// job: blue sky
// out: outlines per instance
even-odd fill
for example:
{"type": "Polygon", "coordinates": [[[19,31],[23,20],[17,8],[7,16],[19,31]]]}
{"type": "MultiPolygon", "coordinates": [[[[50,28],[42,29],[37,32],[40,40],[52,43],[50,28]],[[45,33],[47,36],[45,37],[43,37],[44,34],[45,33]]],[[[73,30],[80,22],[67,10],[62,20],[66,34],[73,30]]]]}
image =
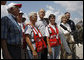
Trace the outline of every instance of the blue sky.
{"type": "MultiPolygon", "coordinates": [[[[22,8],[19,10],[22,10],[25,14],[27,18],[29,17],[27,17],[29,13],[33,11],[37,12],[42,8],[44,8],[46,12],[46,16],[44,17],[48,17],[50,13],[51,14],[52,13],[56,15],[56,22],[60,23],[60,19],[63,14],[68,11],[69,12],[71,13],[71,18],[76,24],[79,20],[83,19],[83,1],[7,1],[7,5],[12,2],[17,3],[21,3],[22,4],[22,8]]],[[[27,20],[28,22],[28,19],[27,20]]]]}

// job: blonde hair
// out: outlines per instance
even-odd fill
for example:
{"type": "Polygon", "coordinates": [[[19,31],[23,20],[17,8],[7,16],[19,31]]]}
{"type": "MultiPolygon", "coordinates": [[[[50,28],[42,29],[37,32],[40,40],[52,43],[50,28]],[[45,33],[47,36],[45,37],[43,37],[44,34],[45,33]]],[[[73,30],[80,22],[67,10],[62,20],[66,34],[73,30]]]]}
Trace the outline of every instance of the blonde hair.
{"type": "Polygon", "coordinates": [[[63,17],[64,18],[68,19],[67,18],[64,14],[61,18],[61,23],[62,21],[63,17]]]}

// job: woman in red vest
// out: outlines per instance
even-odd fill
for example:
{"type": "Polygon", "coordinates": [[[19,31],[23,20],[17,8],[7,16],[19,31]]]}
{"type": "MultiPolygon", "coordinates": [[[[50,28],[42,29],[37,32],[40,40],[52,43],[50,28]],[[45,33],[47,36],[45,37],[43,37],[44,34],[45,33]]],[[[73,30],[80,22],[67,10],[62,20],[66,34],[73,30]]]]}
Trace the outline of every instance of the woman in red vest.
{"type": "Polygon", "coordinates": [[[41,59],[41,53],[43,50],[43,49],[47,47],[42,37],[42,35],[40,31],[35,27],[35,23],[37,20],[37,14],[35,12],[31,12],[29,15],[30,23],[26,26],[25,31],[25,35],[27,44],[27,48],[29,57],[29,59],[41,59]]]}
{"type": "MultiPolygon", "coordinates": [[[[48,58],[51,59],[59,59],[60,54],[61,42],[62,41],[64,46],[68,47],[66,46],[68,46],[66,42],[66,38],[65,40],[64,36],[59,27],[55,22],[55,15],[54,14],[50,14],[49,18],[49,22],[50,22],[48,26],[46,28],[45,34],[46,32],[45,36],[46,34],[47,37],[48,51],[49,53],[48,54],[48,58]]],[[[69,48],[69,46],[67,50],[67,48],[65,48],[68,53],[68,51],[71,52],[69,48]]]]}

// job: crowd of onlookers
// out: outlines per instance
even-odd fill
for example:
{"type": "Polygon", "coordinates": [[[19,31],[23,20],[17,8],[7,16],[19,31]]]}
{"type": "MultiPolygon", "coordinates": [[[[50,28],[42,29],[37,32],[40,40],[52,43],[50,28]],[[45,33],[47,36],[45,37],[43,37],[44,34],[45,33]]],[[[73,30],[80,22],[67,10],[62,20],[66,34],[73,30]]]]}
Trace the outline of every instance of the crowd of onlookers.
{"type": "Polygon", "coordinates": [[[12,3],[11,3],[6,6],[6,1],[1,1],[1,42],[2,54],[4,59],[76,59],[76,49],[75,40],[73,35],[74,33],[72,32],[76,31],[75,23],[71,20],[70,19],[70,14],[71,13],[67,12],[61,17],[61,21],[59,26],[58,23],[55,22],[56,18],[56,15],[52,14],[50,14],[48,18],[44,18],[45,14],[45,10],[43,8],[38,11],[38,15],[39,15],[38,17],[36,12],[31,12],[28,16],[28,17],[30,21],[25,24],[23,23],[27,20],[26,19],[23,15],[25,14],[19,9],[22,8],[22,4],[12,3]],[[39,19],[41,20],[37,20],[37,17],[41,18],[39,19]]]}

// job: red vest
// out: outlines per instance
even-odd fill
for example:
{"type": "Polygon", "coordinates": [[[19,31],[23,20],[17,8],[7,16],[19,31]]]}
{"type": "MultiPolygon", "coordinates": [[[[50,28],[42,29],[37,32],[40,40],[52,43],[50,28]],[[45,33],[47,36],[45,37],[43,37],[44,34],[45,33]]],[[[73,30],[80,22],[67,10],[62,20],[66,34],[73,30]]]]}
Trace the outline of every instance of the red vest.
{"type": "Polygon", "coordinates": [[[34,39],[36,46],[36,50],[37,52],[41,52],[44,48],[47,48],[45,41],[43,40],[41,32],[37,29],[37,31],[32,25],[34,35],[34,39]],[[40,34],[40,35],[39,36],[39,34],[40,34]]]}
{"type": "Polygon", "coordinates": [[[49,42],[51,47],[57,46],[61,44],[61,40],[60,40],[58,28],[55,26],[56,30],[56,33],[55,31],[49,24],[50,31],[51,31],[49,39],[49,42]]]}

